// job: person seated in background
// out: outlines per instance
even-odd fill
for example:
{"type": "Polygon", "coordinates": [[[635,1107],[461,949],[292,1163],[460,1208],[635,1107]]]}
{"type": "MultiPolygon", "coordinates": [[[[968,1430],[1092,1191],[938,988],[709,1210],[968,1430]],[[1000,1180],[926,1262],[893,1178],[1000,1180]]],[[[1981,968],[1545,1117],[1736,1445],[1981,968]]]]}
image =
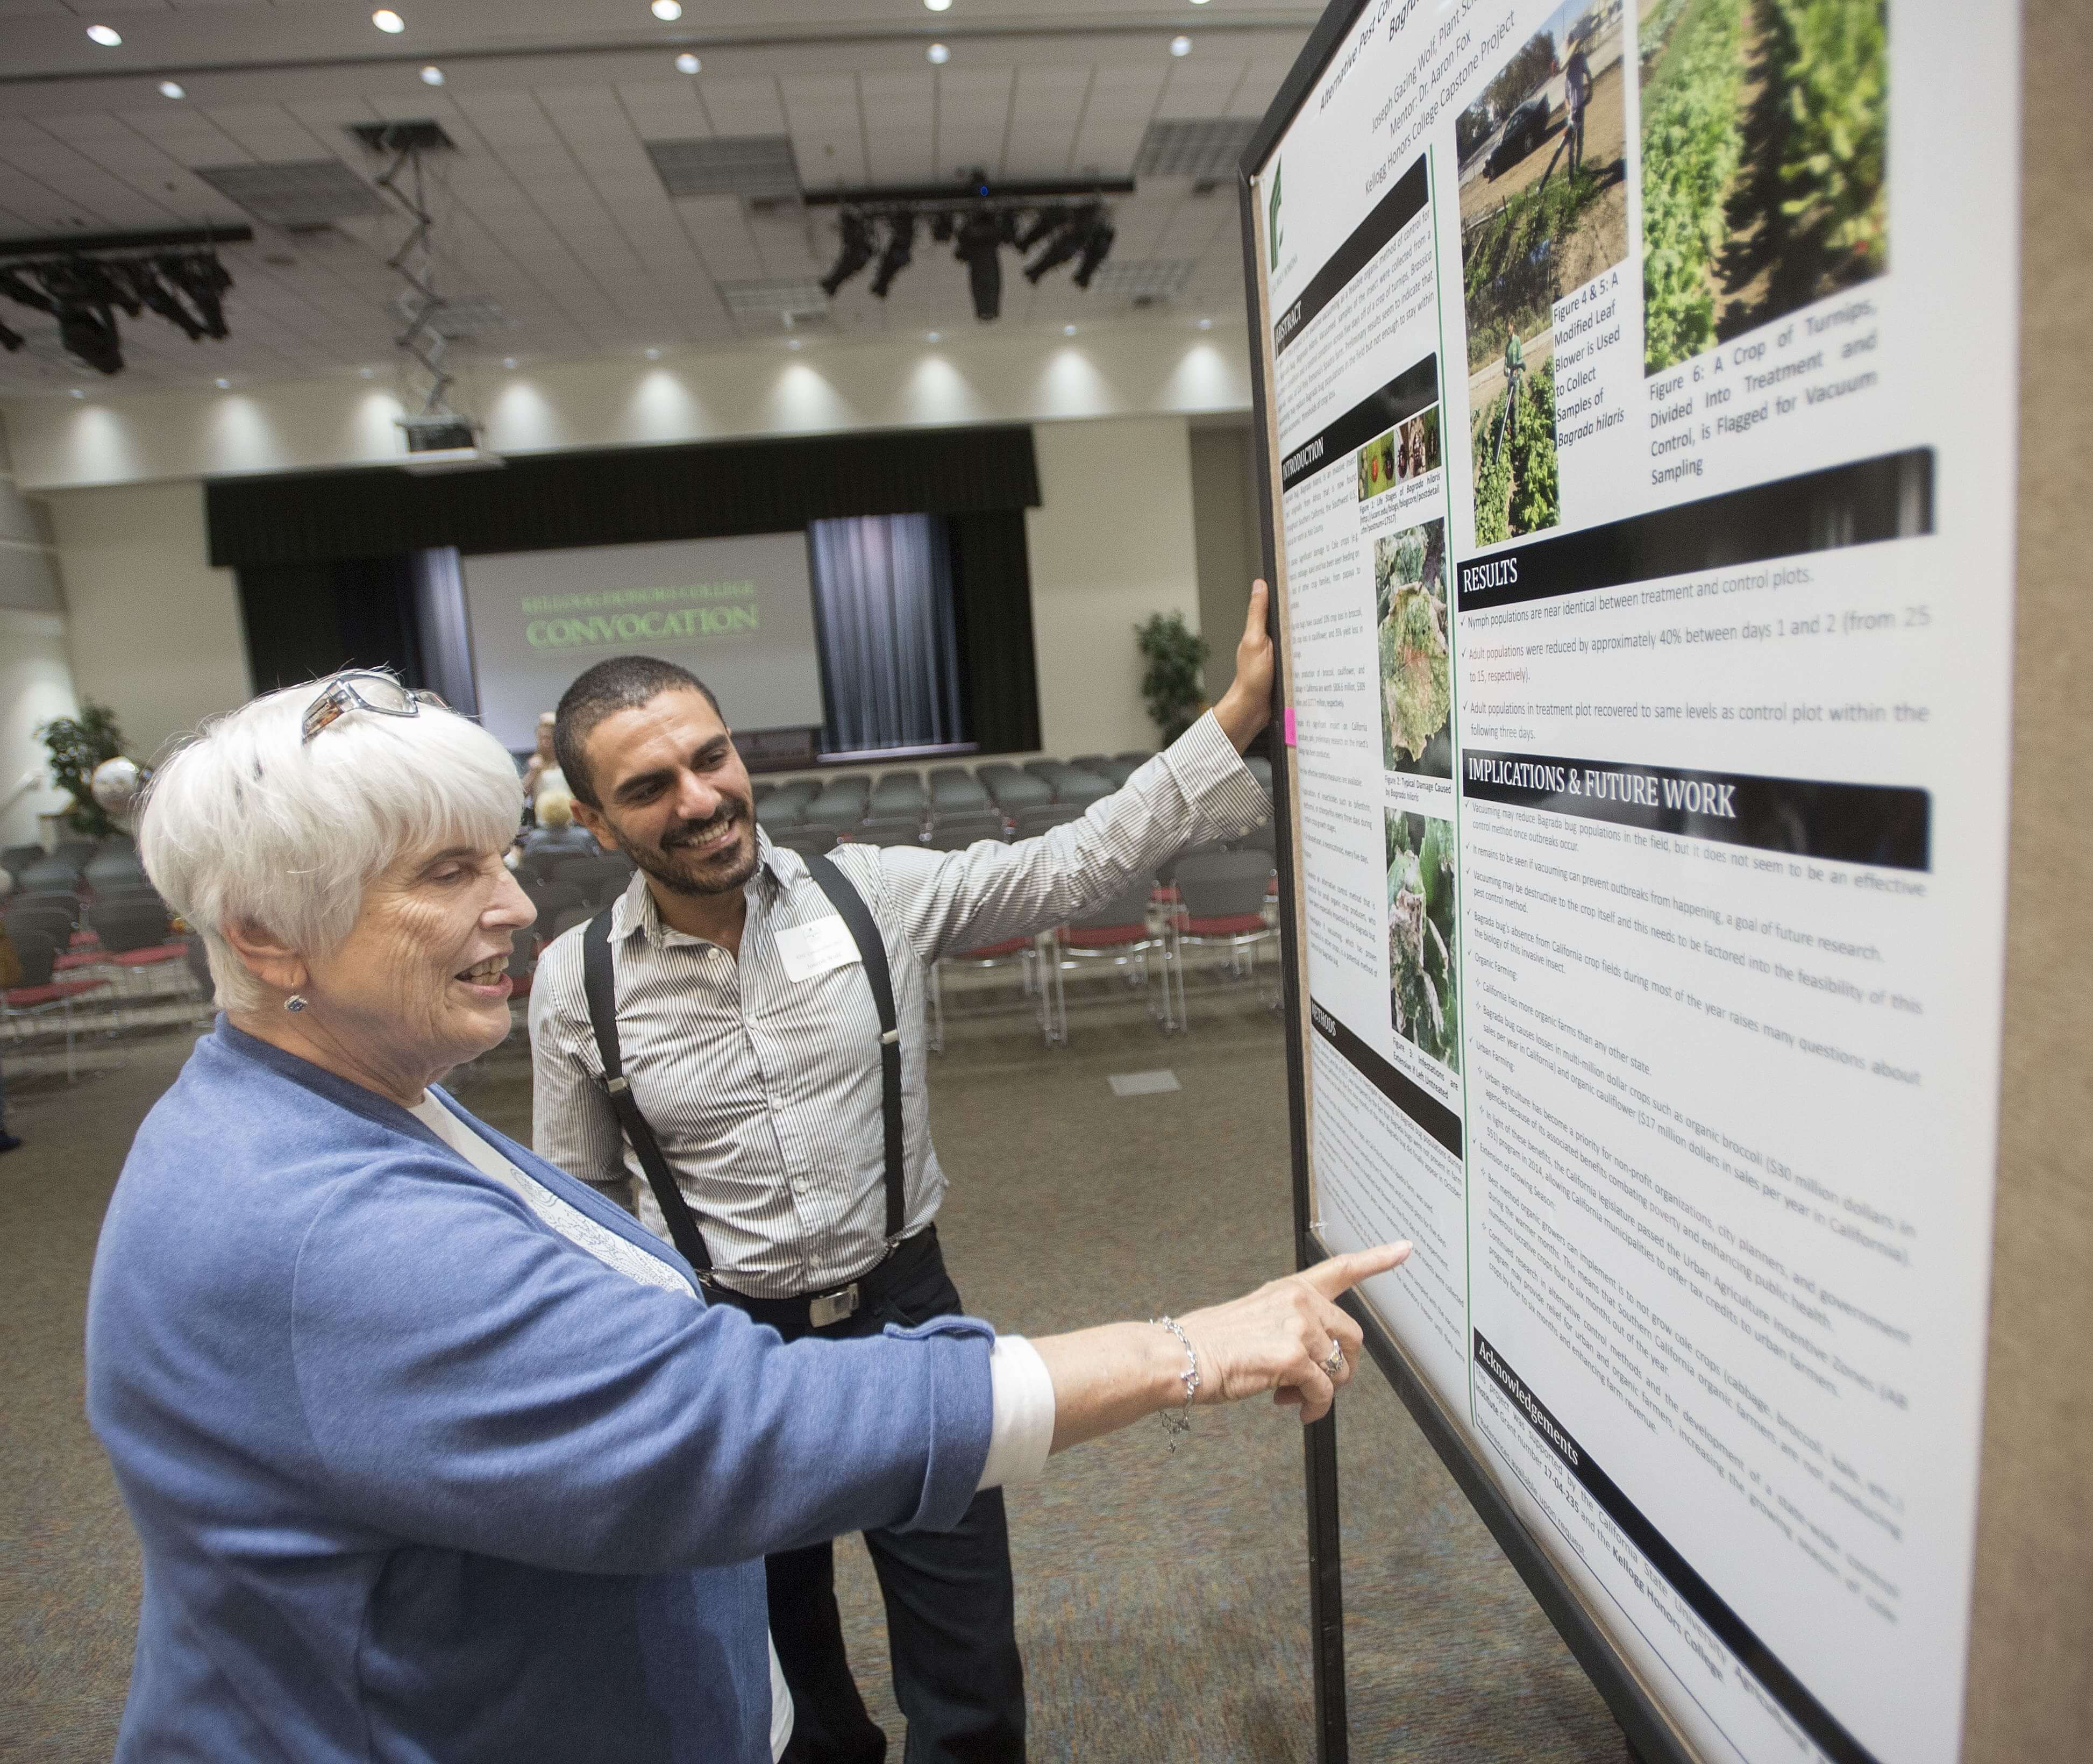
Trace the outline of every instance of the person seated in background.
{"type": "Polygon", "coordinates": [[[517,871],[527,878],[549,879],[553,865],[568,858],[600,856],[603,848],[586,829],[574,823],[572,796],[562,788],[541,791],[535,802],[535,826],[523,835],[517,871]]]}
{"type": "Polygon", "coordinates": [[[160,768],[144,807],[139,846],[155,887],[203,936],[223,1014],[141,1127],[106,1211],[87,1302],[86,1402],[144,1549],[144,1595],[117,1758],[485,1759],[762,1762],[782,1753],[792,1717],[765,1635],[764,1555],[861,1528],[949,1527],[982,1488],[1040,1472],[1049,1454],[1166,1411],[1269,1392],[1316,1419],[1353,1372],[1361,1331],[1332,1300],[1406,1253],[1401,1245],[1341,1258],[1172,1321],[1116,1324],[1028,1342],[958,1315],[856,1340],[791,1343],[732,1306],[709,1304],[688,1265],[611,1201],[464,1112],[437,1081],[509,1034],[507,958],[533,909],[501,861],[522,809],[514,760],[474,723],[365,674],[266,696],[213,724],[160,768]]]}
{"type": "Polygon", "coordinates": [[[526,762],[522,774],[523,800],[534,809],[540,796],[548,790],[566,793],[568,788],[558,764],[553,743],[557,714],[549,711],[540,714],[535,726],[535,749],[526,762]]]}

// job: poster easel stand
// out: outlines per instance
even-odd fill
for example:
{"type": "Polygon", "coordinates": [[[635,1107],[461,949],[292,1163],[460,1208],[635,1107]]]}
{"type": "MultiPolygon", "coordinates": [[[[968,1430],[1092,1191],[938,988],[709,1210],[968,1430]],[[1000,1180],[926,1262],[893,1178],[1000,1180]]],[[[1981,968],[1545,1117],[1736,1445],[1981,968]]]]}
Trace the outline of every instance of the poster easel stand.
{"type": "MultiPolygon", "coordinates": [[[[2000,1764],[2012,1757],[2093,1756],[2093,1513],[2084,1500],[2093,1419],[2082,1368],[2069,1390],[2053,1382],[2049,1347],[2093,1332],[2093,1200],[2084,1175],[2093,1122],[2086,998],[2093,995],[2093,940],[2084,930],[2082,891],[2093,863],[2093,817],[2056,809],[2073,792],[2087,739],[2082,668],[2093,665],[2093,600],[2084,593],[2083,559],[2093,540],[2083,486],[2093,475],[2093,436],[2081,414],[2093,396],[2093,358],[2076,342],[2093,255],[2080,176],[2093,124],[2083,94],[2093,72],[2093,15],[2071,0],[2034,0],[2022,9],[2022,365],[2013,842],[2005,1024],[2006,1068],[1970,1675],[1960,1752],[1965,1764],[2000,1764]]],[[[1285,570],[1273,526],[1280,484],[1270,440],[1272,322],[1260,272],[1264,215],[1254,174],[1367,4],[1338,0],[1324,13],[1242,158],[1238,183],[1250,318],[1261,552],[1279,657],[1272,737],[1296,1262],[1302,1268],[1328,1256],[1315,1216],[1309,1158],[1299,852],[1293,805],[1285,570]]],[[[1627,1756],[1645,1764],[1699,1764],[1693,1751],[1481,1467],[1447,1411],[1364,1304],[1346,1298],[1374,1360],[1620,1723],[1627,1756]]],[[[1303,1432],[1317,1759],[1332,1764],[1349,1760],[1336,1414],[1303,1432]]]]}

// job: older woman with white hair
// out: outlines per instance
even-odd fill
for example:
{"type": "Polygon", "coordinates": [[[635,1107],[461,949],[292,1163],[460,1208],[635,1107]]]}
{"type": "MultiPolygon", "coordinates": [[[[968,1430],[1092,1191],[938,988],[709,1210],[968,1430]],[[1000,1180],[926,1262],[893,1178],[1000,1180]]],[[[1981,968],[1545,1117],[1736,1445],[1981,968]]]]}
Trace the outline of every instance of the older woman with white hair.
{"type": "Polygon", "coordinates": [[[532,910],[502,862],[522,808],[516,769],[492,736],[381,675],[349,674],[258,700],[211,726],[160,769],[142,817],[140,851],[157,888],[204,936],[223,1014],[141,1127],[106,1214],[89,1304],[87,1401],[143,1545],[145,1594],[119,1758],[145,1758],[767,1760],[782,1751],[791,1710],[766,1655],[764,1554],[870,1527],[949,1525],[980,1488],[1038,1472],[1050,1453],[1152,1415],[1269,1390],[1315,1419],[1356,1363],[1360,1332],[1331,1299],[1402,1258],[1402,1245],[1338,1259],[1173,1322],[1112,1324],[1028,1343],[957,1316],[864,1340],[788,1345],[734,1307],[708,1305],[689,1268],[620,1209],[460,1109],[436,1081],[509,1034],[507,960],[532,910]]]}

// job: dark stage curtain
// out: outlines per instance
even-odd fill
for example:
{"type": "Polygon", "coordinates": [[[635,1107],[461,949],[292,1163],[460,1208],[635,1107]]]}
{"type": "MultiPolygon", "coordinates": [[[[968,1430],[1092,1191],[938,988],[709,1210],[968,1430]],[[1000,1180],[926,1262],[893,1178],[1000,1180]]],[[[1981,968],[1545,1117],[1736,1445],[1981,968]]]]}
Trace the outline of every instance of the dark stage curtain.
{"type": "Polygon", "coordinates": [[[417,600],[413,559],[398,557],[240,568],[236,574],[251,675],[257,692],[300,683],[351,665],[390,669],[411,686],[426,685],[417,620],[417,600]]]}
{"type": "Polygon", "coordinates": [[[955,514],[949,518],[960,670],[961,717],[979,751],[984,754],[1034,751],[1040,746],[1040,726],[1025,515],[1020,508],[955,514]]]}
{"type": "Polygon", "coordinates": [[[240,569],[389,557],[453,546],[466,555],[800,530],[815,520],[848,516],[924,513],[960,516],[1037,505],[1040,500],[1031,431],[1020,426],[781,438],[521,457],[500,468],[430,476],[372,469],[227,479],[206,487],[211,562],[240,569]]]}
{"type": "Polygon", "coordinates": [[[863,517],[816,522],[808,529],[825,699],[830,710],[823,745],[828,752],[956,743],[968,739],[962,721],[949,537],[943,520],[925,514],[863,517]]]}

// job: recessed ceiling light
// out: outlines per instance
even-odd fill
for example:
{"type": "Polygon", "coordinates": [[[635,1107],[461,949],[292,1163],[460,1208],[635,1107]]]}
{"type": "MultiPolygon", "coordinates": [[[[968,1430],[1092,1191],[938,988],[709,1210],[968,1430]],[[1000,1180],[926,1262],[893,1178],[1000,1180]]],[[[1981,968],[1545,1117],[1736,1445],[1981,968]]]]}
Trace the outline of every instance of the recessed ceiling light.
{"type": "Polygon", "coordinates": [[[1191,0],[1191,3],[1194,5],[1204,5],[1208,3],[1208,0],[1191,0]]]}
{"type": "Polygon", "coordinates": [[[170,99],[181,99],[186,97],[185,89],[177,82],[167,79],[158,83],[158,90],[162,96],[170,99]]]}
{"type": "Polygon", "coordinates": [[[661,352],[660,349],[656,347],[650,347],[644,351],[645,358],[650,361],[659,360],[661,352]]]}
{"type": "Polygon", "coordinates": [[[229,389],[231,384],[230,379],[224,377],[219,377],[214,379],[214,384],[220,390],[229,389]]]}
{"type": "Polygon", "coordinates": [[[686,52],[676,55],[674,64],[679,72],[687,75],[696,75],[702,70],[700,59],[695,54],[686,52]]]}
{"type": "Polygon", "coordinates": [[[934,330],[927,333],[926,340],[933,344],[941,341],[941,332],[934,330]]]}
{"type": "Polygon", "coordinates": [[[788,340],[788,348],[792,350],[798,351],[802,348],[802,340],[795,337],[788,340]]]}
{"type": "Polygon", "coordinates": [[[508,370],[514,370],[518,366],[518,359],[514,357],[504,357],[502,362],[503,366],[508,370]]]}
{"type": "Polygon", "coordinates": [[[374,378],[376,371],[373,367],[365,366],[359,369],[360,377],[367,379],[374,378]]]}
{"type": "Polygon", "coordinates": [[[86,395],[84,390],[79,388],[70,388],[70,396],[76,400],[84,399],[86,395]]]}
{"type": "Polygon", "coordinates": [[[444,82],[444,74],[440,67],[430,65],[420,68],[419,76],[422,82],[431,86],[441,86],[444,82]]]}
{"type": "MultiPolygon", "coordinates": [[[[1213,322],[1211,318],[1202,318],[1198,320],[1198,327],[1202,331],[1210,330],[1212,327],[1213,322]]],[[[1205,0],[1195,0],[1195,3],[1205,3],[1205,0]]]]}
{"type": "Polygon", "coordinates": [[[405,29],[404,19],[397,12],[388,8],[382,8],[374,11],[371,16],[372,22],[376,28],[389,34],[398,34],[405,29]]]}
{"type": "Polygon", "coordinates": [[[949,10],[953,0],[924,0],[924,3],[927,9],[934,12],[942,12],[949,10]]]}
{"type": "Polygon", "coordinates": [[[683,10],[679,0],[652,0],[650,10],[656,18],[663,22],[674,22],[681,18],[683,10]]]}
{"type": "Polygon", "coordinates": [[[1063,335],[1072,336],[1077,333],[1077,327],[1075,324],[1071,323],[1063,326],[1063,335]]]}
{"type": "Polygon", "coordinates": [[[949,60],[951,53],[948,46],[942,42],[933,42],[926,50],[927,59],[934,65],[942,65],[949,60]]]}
{"type": "Polygon", "coordinates": [[[104,24],[94,24],[87,28],[86,33],[92,41],[102,46],[119,46],[122,41],[120,34],[115,28],[104,24]]]}
{"type": "Polygon", "coordinates": [[[1192,48],[1191,40],[1188,36],[1180,35],[1172,38],[1169,45],[1169,50],[1172,56],[1181,58],[1189,55],[1192,48]]]}

